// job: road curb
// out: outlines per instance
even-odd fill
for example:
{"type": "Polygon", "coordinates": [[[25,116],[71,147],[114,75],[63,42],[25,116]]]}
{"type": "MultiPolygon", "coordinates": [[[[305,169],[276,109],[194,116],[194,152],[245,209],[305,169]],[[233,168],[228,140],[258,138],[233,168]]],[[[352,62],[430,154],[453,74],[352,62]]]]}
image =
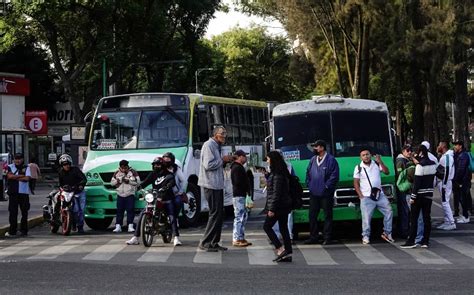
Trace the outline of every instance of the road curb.
{"type": "MultiPolygon", "coordinates": [[[[41,215],[28,219],[28,228],[30,229],[37,226],[42,224],[44,220],[43,216],[41,215]]],[[[9,230],[9,225],[5,226],[0,227],[0,237],[4,237],[5,233],[9,230]]],[[[20,224],[18,224],[18,229],[20,228],[20,224]]]]}

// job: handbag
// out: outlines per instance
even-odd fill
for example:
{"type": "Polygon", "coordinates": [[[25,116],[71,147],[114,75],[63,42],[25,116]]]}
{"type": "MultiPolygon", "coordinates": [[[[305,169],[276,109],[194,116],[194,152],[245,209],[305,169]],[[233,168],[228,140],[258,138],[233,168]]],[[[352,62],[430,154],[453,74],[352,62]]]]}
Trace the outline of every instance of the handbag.
{"type": "Polygon", "coordinates": [[[367,177],[367,179],[371,188],[370,198],[374,201],[378,201],[380,198],[380,190],[381,189],[372,187],[372,185],[370,179],[366,170],[365,167],[363,169],[367,177]]]}

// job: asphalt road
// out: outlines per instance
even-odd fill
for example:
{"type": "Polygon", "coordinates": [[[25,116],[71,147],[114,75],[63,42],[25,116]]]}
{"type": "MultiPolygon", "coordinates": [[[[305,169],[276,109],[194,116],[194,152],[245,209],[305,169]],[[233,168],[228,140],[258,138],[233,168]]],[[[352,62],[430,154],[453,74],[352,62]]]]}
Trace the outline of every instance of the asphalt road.
{"type": "MultiPolygon", "coordinates": [[[[46,226],[39,226],[32,229],[28,238],[0,239],[0,294],[83,294],[87,293],[142,294],[206,294],[263,293],[267,294],[372,293],[413,293],[474,294],[474,223],[459,225],[457,230],[448,232],[434,229],[432,235],[432,246],[428,249],[401,250],[399,246],[405,241],[397,240],[395,244],[389,244],[380,239],[375,226],[371,245],[363,246],[360,242],[360,224],[337,224],[335,230],[335,244],[327,246],[305,245],[300,241],[295,245],[293,263],[276,264],[271,261],[274,256],[272,248],[262,230],[263,217],[258,210],[254,210],[247,226],[245,238],[255,244],[245,249],[232,247],[227,252],[207,253],[197,249],[205,225],[181,230],[183,247],[174,247],[157,239],[151,248],[147,248],[142,245],[128,246],[124,243],[132,235],[128,233],[114,234],[111,230],[100,232],[87,230],[85,235],[74,234],[68,237],[50,234],[46,226]]],[[[232,220],[226,220],[222,238],[225,247],[231,244],[232,220]]],[[[441,210],[437,199],[433,208],[433,228],[441,222],[441,210]]],[[[264,204],[259,202],[256,206],[260,207],[264,204]]]]}

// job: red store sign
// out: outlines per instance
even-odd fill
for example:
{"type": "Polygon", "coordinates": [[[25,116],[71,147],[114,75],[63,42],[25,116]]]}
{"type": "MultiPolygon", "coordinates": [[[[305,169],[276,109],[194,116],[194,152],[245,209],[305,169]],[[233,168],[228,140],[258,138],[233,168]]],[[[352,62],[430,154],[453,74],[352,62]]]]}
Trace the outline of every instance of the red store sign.
{"type": "Polygon", "coordinates": [[[47,124],[47,111],[26,111],[25,114],[25,122],[26,128],[30,130],[33,134],[42,135],[47,135],[48,131],[47,124]]]}
{"type": "Polygon", "coordinates": [[[0,94],[9,95],[14,95],[29,96],[30,94],[30,86],[29,81],[28,79],[16,77],[0,76],[0,94]]]}

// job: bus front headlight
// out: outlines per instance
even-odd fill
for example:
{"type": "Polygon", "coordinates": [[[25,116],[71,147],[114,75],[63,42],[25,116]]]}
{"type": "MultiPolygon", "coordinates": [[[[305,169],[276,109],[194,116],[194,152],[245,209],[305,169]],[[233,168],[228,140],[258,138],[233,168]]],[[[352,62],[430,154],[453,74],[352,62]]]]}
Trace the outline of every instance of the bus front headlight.
{"type": "Polygon", "coordinates": [[[391,197],[393,196],[393,192],[392,187],[391,185],[386,185],[388,186],[382,186],[382,190],[385,196],[387,197],[391,197]]]}
{"type": "Polygon", "coordinates": [[[154,198],[153,194],[149,193],[148,192],[145,196],[145,198],[146,202],[151,203],[153,202],[154,198]]]}

